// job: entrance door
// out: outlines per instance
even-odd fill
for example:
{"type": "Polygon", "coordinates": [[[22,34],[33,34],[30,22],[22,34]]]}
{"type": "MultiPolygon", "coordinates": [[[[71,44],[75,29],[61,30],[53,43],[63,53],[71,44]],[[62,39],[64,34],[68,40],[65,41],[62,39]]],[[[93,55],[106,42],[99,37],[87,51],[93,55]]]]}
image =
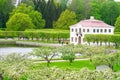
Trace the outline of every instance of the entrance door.
{"type": "Polygon", "coordinates": [[[78,44],[81,44],[81,36],[79,36],[78,39],[78,44]]]}

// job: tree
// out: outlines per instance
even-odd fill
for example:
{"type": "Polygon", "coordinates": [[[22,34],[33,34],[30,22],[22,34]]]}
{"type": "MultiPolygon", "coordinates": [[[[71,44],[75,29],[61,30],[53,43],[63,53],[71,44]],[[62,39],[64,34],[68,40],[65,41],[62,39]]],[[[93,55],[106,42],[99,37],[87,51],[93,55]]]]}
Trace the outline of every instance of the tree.
{"type": "Polygon", "coordinates": [[[17,8],[13,9],[14,10],[10,13],[10,17],[14,15],[16,13],[23,13],[29,15],[29,16],[32,20],[32,22],[35,26],[36,29],[39,29],[44,27],[45,26],[45,22],[43,18],[42,20],[42,14],[39,12],[34,10],[33,7],[29,6],[28,6],[25,4],[21,3],[17,8]]]}
{"type": "Polygon", "coordinates": [[[28,59],[29,56],[25,54],[21,54],[23,55],[16,53],[11,53],[13,54],[9,54],[5,56],[0,56],[0,73],[3,72],[2,75],[4,79],[2,79],[0,78],[2,80],[6,80],[6,77],[8,79],[9,77],[9,80],[11,79],[12,80],[16,80],[20,79],[23,75],[23,73],[24,75],[28,67],[32,66],[34,64],[29,60],[28,59]]]}
{"type": "Polygon", "coordinates": [[[33,23],[32,22],[31,18],[26,14],[21,13],[17,13],[15,14],[10,18],[6,24],[7,26],[7,30],[10,31],[24,31],[26,29],[31,29],[35,27],[33,23]]]}
{"type": "Polygon", "coordinates": [[[55,49],[51,47],[46,47],[48,48],[44,48],[34,49],[34,50],[32,54],[33,55],[40,57],[47,61],[47,66],[49,67],[50,62],[54,56],[55,57],[57,54],[57,53],[56,49],[55,49]]]}
{"type": "Polygon", "coordinates": [[[100,3],[96,0],[93,0],[90,2],[91,8],[89,16],[91,16],[91,15],[95,17],[97,19],[101,19],[100,8],[101,8],[101,4],[98,4],[100,3]]]}
{"type": "Polygon", "coordinates": [[[77,19],[78,21],[89,18],[91,9],[91,3],[90,5],[91,1],[92,0],[72,0],[71,4],[68,6],[68,7],[70,11],[74,11],[76,13],[77,19]]]}
{"type": "Polygon", "coordinates": [[[82,0],[72,0],[71,4],[68,6],[68,8],[70,11],[74,11],[76,14],[77,21],[79,21],[83,19],[84,19],[84,17],[82,13],[83,9],[82,5],[83,6],[82,4],[82,0]]]}
{"type": "Polygon", "coordinates": [[[0,28],[6,28],[6,23],[9,17],[9,13],[11,12],[14,7],[13,2],[12,4],[12,0],[0,0],[0,28]]]}
{"type": "Polygon", "coordinates": [[[60,49],[60,51],[62,54],[61,58],[64,60],[69,60],[70,64],[72,63],[75,58],[74,47],[74,45],[67,45],[69,46],[65,46],[60,49]]]}
{"type": "Polygon", "coordinates": [[[102,4],[101,9],[101,19],[107,23],[111,25],[114,25],[117,17],[119,16],[119,7],[117,3],[118,2],[111,1],[107,0],[109,1],[106,1],[102,4]]]}
{"type": "Polygon", "coordinates": [[[21,3],[28,4],[26,5],[34,7],[34,4],[32,0],[22,0],[21,3]]]}
{"type": "Polygon", "coordinates": [[[69,29],[69,26],[75,24],[77,22],[76,18],[76,14],[73,12],[68,10],[64,10],[66,11],[62,12],[59,18],[54,24],[54,28],[59,29],[69,29]],[[69,14],[69,15],[68,16],[68,14],[69,14]]]}
{"type": "Polygon", "coordinates": [[[45,24],[45,20],[42,19],[42,14],[41,14],[37,11],[31,11],[29,14],[30,18],[31,18],[33,23],[36,27],[36,29],[39,29],[44,28],[45,24]]]}
{"type": "Polygon", "coordinates": [[[115,28],[114,32],[120,32],[120,16],[119,16],[116,21],[115,24],[115,28]]]}
{"type": "Polygon", "coordinates": [[[42,13],[43,19],[45,19],[46,25],[45,23],[45,28],[53,28],[53,22],[57,20],[60,15],[62,11],[61,6],[59,3],[55,4],[54,0],[47,0],[49,1],[41,0],[33,0],[35,6],[35,10],[36,10],[42,13]]]}
{"type": "Polygon", "coordinates": [[[113,70],[114,69],[114,65],[118,62],[119,62],[119,58],[118,60],[119,56],[119,54],[114,54],[116,55],[110,54],[106,54],[108,55],[103,54],[105,55],[101,55],[93,56],[92,60],[93,62],[92,63],[96,66],[103,65],[107,65],[113,70]]]}

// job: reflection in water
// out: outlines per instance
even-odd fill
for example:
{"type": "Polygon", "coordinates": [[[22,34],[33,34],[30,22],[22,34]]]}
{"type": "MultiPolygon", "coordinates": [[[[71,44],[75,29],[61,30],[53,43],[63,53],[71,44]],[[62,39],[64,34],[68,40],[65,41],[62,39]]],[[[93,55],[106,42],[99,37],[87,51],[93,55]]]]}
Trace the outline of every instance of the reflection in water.
{"type": "Polygon", "coordinates": [[[1,48],[0,49],[0,55],[7,55],[11,53],[17,53],[26,54],[32,52],[34,48],[29,48],[17,47],[3,47],[1,48]]]}

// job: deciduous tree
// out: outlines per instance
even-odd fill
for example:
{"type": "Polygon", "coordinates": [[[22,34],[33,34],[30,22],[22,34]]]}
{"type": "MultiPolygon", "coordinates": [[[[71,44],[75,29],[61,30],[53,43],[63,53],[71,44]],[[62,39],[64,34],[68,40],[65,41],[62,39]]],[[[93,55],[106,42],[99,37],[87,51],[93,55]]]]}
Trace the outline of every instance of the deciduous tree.
{"type": "Polygon", "coordinates": [[[15,14],[10,18],[6,24],[7,26],[7,30],[10,31],[24,31],[26,29],[30,29],[35,28],[34,24],[32,23],[32,19],[26,14],[21,13],[17,13],[15,14]]]}
{"type": "Polygon", "coordinates": [[[115,24],[115,28],[114,32],[120,32],[120,16],[119,16],[116,21],[115,24]]]}
{"type": "Polygon", "coordinates": [[[66,11],[62,12],[59,18],[54,24],[54,28],[59,29],[69,29],[69,26],[75,24],[77,22],[76,18],[76,14],[73,12],[68,10],[64,10],[66,11]],[[69,14],[69,15],[68,16],[68,14],[69,14]]]}
{"type": "Polygon", "coordinates": [[[55,57],[57,54],[57,53],[56,49],[55,49],[51,47],[46,47],[48,48],[44,48],[34,49],[32,56],[33,55],[43,58],[46,62],[47,60],[47,66],[49,67],[50,62],[54,56],[55,57]]]}
{"type": "Polygon", "coordinates": [[[10,13],[10,19],[11,17],[12,16],[16,13],[22,13],[27,14],[32,20],[33,25],[34,24],[36,29],[39,29],[44,27],[45,26],[45,22],[43,18],[42,20],[42,14],[39,12],[34,10],[34,8],[30,6],[28,6],[25,4],[22,3],[10,13]]]}

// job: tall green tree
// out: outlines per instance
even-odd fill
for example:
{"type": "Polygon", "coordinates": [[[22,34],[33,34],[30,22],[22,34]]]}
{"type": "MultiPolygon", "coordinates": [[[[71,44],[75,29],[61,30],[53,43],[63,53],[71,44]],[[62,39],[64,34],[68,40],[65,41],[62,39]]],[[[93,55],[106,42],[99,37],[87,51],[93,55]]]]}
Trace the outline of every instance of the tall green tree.
{"type": "Polygon", "coordinates": [[[35,10],[37,10],[42,13],[43,19],[45,19],[46,23],[45,28],[53,28],[53,22],[57,20],[61,13],[61,7],[58,2],[56,6],[56,2],[55,4],[54,0],[48,0],[47,2],[44,0],[33,0],[35,6],[35,10]]]}
{"type": "Polygon", "coordinates": [[[6,23],[9,17],[9,13],[11,12],[14,7],[13,2],[12,4],[12,0],[0,0],[0,28],[6,28],[6,23]]]}
{"type": "Polygon", "coordinates": [[[82,13],[82,7],[83,9],[82,4],[82,0],[72,0],[72,2],[68,7],[68,8],[70,11],[74,11],[76,13],[76,17],[78,21],[79,21],[84,18],[84,17],[82,13]]]}
{"type": "Polygon", "coordinates": [[[26,5],[34,7],[34,4],[32,0],[22,0],[21,3],[28,4],[26,5]]]}
{"type": "Polygon", "coordinates": [[[119,16],[119,7],[117,3],[118,2],[111,1],[107,0],[109,1],[104,2],[101,7],[101,12],[102,18],[101,16],[102,20],[111,25],[114,25],[117,17],[119,16]]]}
{"type": "Polygon", "coordinates": [[[96,20],[97,19],[101,19],[100,8],[101,10],[101,5],[98,1],[94,0],[92,0],[90,4],[91,6],[91,8],[89,16],[94,16],[96,20]]]}
{"type": "Polygon", "coordinates": [[[22,3],[10,13],[10,17],[14,15],[16,13],[23,13],[29,15],[29,16],[32,20],[32,22],[35,26],[36,29],[39,29],[44,27],[45,26],[45,22],[43,18],[42,20],[42,14],[39,12],[34,10],[33,7],[29,6],[28,6],[25,4],[22,3]]]}
{"type": "Polygon", "coordinates": [[[33,23],[32,24],[32,20],[27,14],[19,13],[15,13],[8,21],[6,24],[8,32],[9,31],[24,31],[26,29],[31,29],[35,27],[33,23]]]}
{"type": "Polygon", "coordinates": [[[114,32],[120,32],[120,16],[119,16],[116,21],[115,24],[115,28],[114,32]]]}
{"type": "Polygon", "coordinates": [[[68,10],[64,10],[66,11],[62,12],[59,18],[54,24],[54,28],[59,29],[69,29],[69,26],[75,24],[77,22],[76,18],[76,14],[73,12],[68,10]],[[68,14],[69,14],[69,15],[68,16],[68,14]]]}
{"type": "Polygon", "coordinates": [[[90,5],[91,1],[92,0],[72,0],[72,3],[68,6],[69,10],[74,11],[76,13],[77,19],[78,21],[89,18],[91,9],[91,3],[90,5]]]}

